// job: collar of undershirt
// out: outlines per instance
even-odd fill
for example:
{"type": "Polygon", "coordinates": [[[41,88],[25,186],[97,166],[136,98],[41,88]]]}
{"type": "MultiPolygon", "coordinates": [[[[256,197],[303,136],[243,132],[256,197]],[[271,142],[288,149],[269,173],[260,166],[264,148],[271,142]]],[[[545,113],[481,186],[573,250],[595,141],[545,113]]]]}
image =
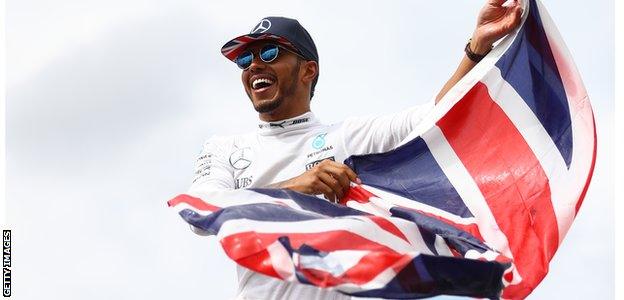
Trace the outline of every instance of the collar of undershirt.
{"type": "Polygon", "coordinates": [[[258,133],[261,135],[276,135],[282,133],[300,129],[308,128],[320,124],[320,122],[315,116],[312,112],[307,112],[303,114],[292,118],[283,120],[270,122],[259,121],[258,128],[258,133]]]}

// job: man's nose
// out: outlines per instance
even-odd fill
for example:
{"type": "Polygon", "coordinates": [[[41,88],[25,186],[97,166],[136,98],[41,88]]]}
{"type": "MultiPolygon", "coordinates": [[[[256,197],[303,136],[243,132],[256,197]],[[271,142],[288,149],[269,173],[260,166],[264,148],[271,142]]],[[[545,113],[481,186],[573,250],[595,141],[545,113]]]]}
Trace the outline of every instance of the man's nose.
{"type": "Polygon", "coordinates": [[[266,63],[260,59],[259,54],[258,56],[254,55],[253,59],[250,65],[249,70],[252,72],[264,69],[266,67],[266,63]]]}

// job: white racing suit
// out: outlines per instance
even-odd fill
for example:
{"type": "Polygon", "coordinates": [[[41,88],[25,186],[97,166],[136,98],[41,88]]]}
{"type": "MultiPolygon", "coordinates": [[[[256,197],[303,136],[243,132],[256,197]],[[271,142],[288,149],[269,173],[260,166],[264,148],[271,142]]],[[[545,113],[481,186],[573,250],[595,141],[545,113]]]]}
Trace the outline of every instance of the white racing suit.
{"type": "MultiPolygon", "coordinates": [[[[417,126],[434,105],[432,101],[424,105],[416,106],[396,114],[378,117],[350,118],[341,123],[330,125],[322,124],[311,112],[286,120],[275,122],[260,122],[258,130],[247,134],[221,137],[213,136],[204,145],[196,164],[194,180],[189,190],[189,194],[200,191],[265,187],[270,184],[287,180],[301,174],[325,159],[330,159],[341,163],[351,155],[385,152],[394,148],[417,126]]],[[[239,287],[236,299],[315,299],[322,300],[351,298],[340,293],[302,284],[289,283],[254,272],[241,266],[237,266],[239,287]]]]}

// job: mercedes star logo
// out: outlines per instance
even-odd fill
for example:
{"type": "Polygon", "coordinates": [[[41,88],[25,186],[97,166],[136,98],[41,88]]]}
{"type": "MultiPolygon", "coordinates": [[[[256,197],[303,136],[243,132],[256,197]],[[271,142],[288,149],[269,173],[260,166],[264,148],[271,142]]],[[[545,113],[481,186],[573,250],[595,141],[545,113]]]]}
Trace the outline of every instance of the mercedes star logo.
{"type": "Polygon", "coordinates": [[[236,169],[241,170],[246,169],[252,163],[252,159],[253,153],[250,147],[244,147],[246,148],[241,148],[233,152],[230,156],[229,161],[232,166],[236,169]]]}
{"type": "Polygon", "coordinates": [[[271,26],[271,24],[270,20],[266,19],[263,19],[257,24],[251,32],[251,34],[258,33],[263,33],[267,31],[271,26]]]}

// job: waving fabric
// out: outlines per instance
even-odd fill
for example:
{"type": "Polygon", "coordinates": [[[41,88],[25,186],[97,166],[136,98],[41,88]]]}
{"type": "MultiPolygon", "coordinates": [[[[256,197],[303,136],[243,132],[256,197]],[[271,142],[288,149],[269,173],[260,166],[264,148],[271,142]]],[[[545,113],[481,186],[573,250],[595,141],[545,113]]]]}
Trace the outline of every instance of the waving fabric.
{"type": "Polygon", "coordinates": [[[200,195],[181,195],[167,202],[198,232],[217,236],[228,256],[237,263],[254,271],[283,280],[322,287],[357,296],[408,299],[445,294],[492,298],[525,298],[548,273],[548,265],[575,217],[586,193],[594,167],[596,152],[596,135],[592,110],[582,82],[569,53],[544,7],[537,1],[527,1],[521,26],[515,33],[507,37],[442,99],[425,121],[395,150],[385,153],[351,157],[345,162],[355,170],[364,184],[352,186],[347,196],[338,205],[288,190],[256,189],[217,192],[200,195]]]}

